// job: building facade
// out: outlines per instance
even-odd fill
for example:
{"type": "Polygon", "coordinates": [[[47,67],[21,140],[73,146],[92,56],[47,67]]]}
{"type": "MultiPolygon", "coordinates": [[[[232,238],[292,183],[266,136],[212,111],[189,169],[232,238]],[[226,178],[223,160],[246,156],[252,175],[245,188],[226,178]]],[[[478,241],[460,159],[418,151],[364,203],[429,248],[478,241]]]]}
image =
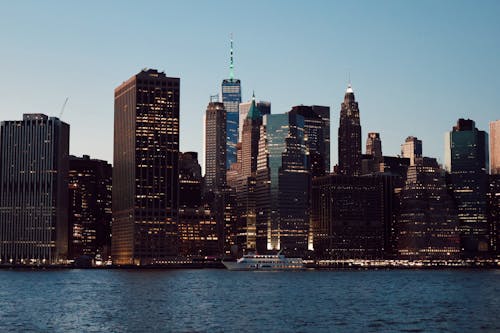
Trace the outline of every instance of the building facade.
{"type": "MultiPolygon", "coordinates": [[[[242,140],[242,133],[244,120],[245,120],[252,104],[252,101],[247,101],[249,102],[244,102],[239,104],[239,134],[238,138],[240,143],[242,140]]],[[[263,116],[267,114],[271,114],[271,102],[263,101],[256,101],[255,103],[261,114],[263,116]]]]}
{"type": "Polygon", "coordinates": [[[409,158],[410,160],[410,165],[414,165],[415,163],[415,159],[418,158],[422,157],[422,141],[412,136],[410,136],[406,138],[405,143],[401,145],[401,156],[404,158],[409,158]]]}
{"type": "Polygon", "coordinates": [[[224,104],[219,102],[210,102],[207,107],[205,118],[205,183],[206,191],[211,191],[216,192],[221,190],[226,184],[226,146],[227,142],[226,127],[226,112],[224,108],[224,104]]]}
{"type": "Polygon", "coordinates": [[[390,212],[388,212],[386,197],[392,193],[392,189],[384,183],[388,180],[384,177],[368,176],[330,175],[313,179],[312,185],[312,204],[311,219],[313,234],[313,245],[317,258],[340,259],[375,259],[384,257],[386,225],[390,219],[390,212]]]}
{"type": "Polygon", "coordinates": [[[460,241],[458,225],[459,221],[452,197],[449,195],[446,184],[444,171],[439,166],[434,158],[417,157],[412,165],[408,167],[407,179],[400,196],[400,208],[396,226],[397,236],[397,245],[398,257],[402,259],[457,259],[460,254],[460,241]]]}
{"type": "Polygon", "coordinates": [[[496,120],[489,123],[490,129],[489,135],[490,149],[490,174],[500,174],[500,120],[496,120]]]}
{"type": "Polygon", "coordinates": [[[356,102],[353,90],[350,84],[349,84],[344,97],[344,101],[341,105],[340,120],[338,135],[338,173],[344,175],[361,175],[361,129],[358,102],[356,102]]]}
{"type": "Polygon", "coordinates": [[[318,105],[308,106],[300,105],[292,107],[290,112],[302,116],[304,119],[304,139],[308,152],[308,163],[310,171],[312,177],[316,177],[323,176],[330,172],[330,108],[326,106],[316,106],[318,105]]]}
{"type": "Polygon", "coordinates": [[[0,127],[0,263],[25,264],[50,264],[61,263],[68,258],[68,179],[69,157],[69,125],[54,117],[49,117],[43,114],[23,114],[23,120],[3,121],[0,127]]]}
{"type": "Polygon", "coordinates": [[[114,149],[113,190],[112,258],[114,264],[127,264],[144,265],[161,263],[178,254],[177,223],[178,219],[179,147],[179,111],[180,79],[168,77],[162,72],[152,69],[145,69],[115,89],[114,149]]]}
{"type": "Polygon", "coordinates": [[[488,253],[490,241],[490,234],[487,216],[488,166],[488,136],[486,132],[477,129],[473,120],[459,119],[453,130],[445,134],[445,167],[449,174],[448,182],[458,209],[458,216],[460,221],[461,241],[461,246],[465,255],[471,256],[484,255],[488,253]]]}
{"type": "Polygon", "coordinates": [[[110,255],[111,249],[112,195],[112,166],[106,161],[96,159],[92,159],[87,155],[83,155],[82,157],[70,156],[69,165],[69,258],[74,259],[85,255],[93,259],[99,254],[103,260],[107,260],[110,255]]]}
{"type": "Polygon", "coordinates": [[[222,82],[221,91],[222,101],[227,114],[226,119],[226,133],[227,137],[226,150],[227,150],[226,157],[226,168],[229,169],[233,163],[237,162],[237,153],[236,146],[239,140],[238,136],[239,132],[238,126],[240,122],[239,117],[239,105],[242,101],[241,92],[241,81],[234,78],[234,68],[233,45],[233,41],[231,37],[230,46],[230,75],[229,79],[224,79],[222,82]]]}
{"type": "Polygon", "coordinates": [[[382,143],[380,138],[380,134],[375,132],[369,132],[368,135],[366,143],[366,154],[372,156],[376,159],[381,159],[382,157],[382,143]]]}

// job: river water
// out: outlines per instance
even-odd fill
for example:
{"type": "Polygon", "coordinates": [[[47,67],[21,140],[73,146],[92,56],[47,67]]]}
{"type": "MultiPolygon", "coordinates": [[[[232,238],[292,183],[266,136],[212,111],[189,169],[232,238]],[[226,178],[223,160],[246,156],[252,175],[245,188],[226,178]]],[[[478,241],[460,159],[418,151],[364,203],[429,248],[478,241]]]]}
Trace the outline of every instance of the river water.
{"type": "Polygon", "coordinates": [[[76,270],[0,270],[0,332],[500,332],[500,270],[394,270],[271,272],[232,272],[220,269],[180,270],[76,270]]]}

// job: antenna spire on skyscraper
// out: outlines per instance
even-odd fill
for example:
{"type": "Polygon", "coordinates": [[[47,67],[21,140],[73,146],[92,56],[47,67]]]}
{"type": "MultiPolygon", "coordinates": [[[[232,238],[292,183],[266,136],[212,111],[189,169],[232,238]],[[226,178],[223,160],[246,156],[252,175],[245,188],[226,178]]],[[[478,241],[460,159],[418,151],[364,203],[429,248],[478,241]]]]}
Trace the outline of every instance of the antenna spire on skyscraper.
{"type": "Polygon", "coordinates": [[[233,35],[231,32],[230,37],[230,80],[233,80],[234,78],[234,68],[233,51],[233,35]]]}

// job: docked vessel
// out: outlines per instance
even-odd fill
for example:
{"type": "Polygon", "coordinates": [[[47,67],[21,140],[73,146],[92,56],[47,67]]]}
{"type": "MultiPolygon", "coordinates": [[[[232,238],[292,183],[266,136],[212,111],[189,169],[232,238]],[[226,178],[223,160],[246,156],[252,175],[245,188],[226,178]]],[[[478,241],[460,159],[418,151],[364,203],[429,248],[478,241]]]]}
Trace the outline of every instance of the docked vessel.
{"type": "Polygon", "coordinates": [[[238,270],[242,271],[253,270],[267,270],[271,271],[286,270],[298,270],[305,269],[303,262],[301,258],[287,258],[280,253],[272,255],[262,255],[251,253],[247,254],[235,261],[221,261],[228,270],[238,270]]]}

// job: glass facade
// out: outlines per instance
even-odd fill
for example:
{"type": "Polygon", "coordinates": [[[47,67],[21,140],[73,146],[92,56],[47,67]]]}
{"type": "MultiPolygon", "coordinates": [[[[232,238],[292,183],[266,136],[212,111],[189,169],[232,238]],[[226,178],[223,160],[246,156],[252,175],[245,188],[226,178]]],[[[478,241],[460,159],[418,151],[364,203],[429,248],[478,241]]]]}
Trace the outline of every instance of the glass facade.
{"type": "Polygon", "coordinates": [[[488,136],[486,132],[478,130],[475,126],[475,122],[469,119],[459,119],[452,131],[446,134],[446,168],[449,173],[449,182],[458,210],[458,216],[460,221],[461,243],[464,254],[472,256],[484,254],[488,251],[490,240],[487,217],[488,151],[488,136]]]}
{"type": "Polygon", "coordinates": [[[239,132],[238,128],[239,124],[239,105],[241,102],[241,84],[239,79],[225,79],[222,83],[222,102],[224,103],[224,107],[227,113],[226,124],[226,133],[227,137],[226,152],[226,169],[229,169],[231,165],[237,161],[237,153],[236,146],[238,142],[238,136],[239,132]]]}

